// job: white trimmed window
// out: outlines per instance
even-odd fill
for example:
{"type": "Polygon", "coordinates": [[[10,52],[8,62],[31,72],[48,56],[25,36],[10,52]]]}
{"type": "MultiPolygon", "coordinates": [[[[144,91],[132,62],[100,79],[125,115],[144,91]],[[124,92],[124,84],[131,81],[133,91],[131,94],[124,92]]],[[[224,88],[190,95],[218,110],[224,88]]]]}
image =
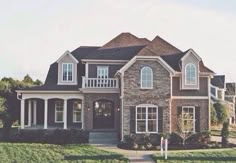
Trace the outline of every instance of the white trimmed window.
{"type": "Polygon", "coordinates": [[[195,65],[191,63],[190,63],[186,65],[185,68],[185,84],[188,85],[196,85],[197,83],[197,70],[195,65]]]}
{"type": "Polygon", "coordinates": [[[101,79],[108,78],[108,66],[98,66],[97,69],[97,78],[103,78],[101,79]]]}
{"type": "Polygon", "coordinates": [[[81,122],[81,113],[82,107],[81,102],[75,101],[74,100],[73,107],[73,122],[81,122]]]}
{"type": "Polygon", "coordinates": [[[63,101],[55,101],[55,122],[63,122],[64,121],[63,118],[64,107],[63,103],[64,105],[63,101]]]}
{"type": "Polygon", "coordinates": [[[136,133],[157,133],[158,131],[158,114],[157,107],[155,106],[149,106],[141,105],[136,107],[136,133]]]}
{"type": "Polygon", "coordinates": [[[73,64],[71,63],[62,63],[62,81],[67,82],[69,82],[73,80],[72,76],[73,72],[73,64]]]}
{"type": "Polygon", "coordinates": [[[153,73],[151,68],[146,66],[142,68],[141,71],[141,80],[140,78],[141,82],[141,89],[152,89],[153,87],[153,73]]]}
{"type": "Polygon", "coordinates": [[[182,115],[182,121],[183,131],[188,132],[195,132],[195,107],[193,106],[183,106],[182,108],[182,112],[181,117],[182,115]]]}

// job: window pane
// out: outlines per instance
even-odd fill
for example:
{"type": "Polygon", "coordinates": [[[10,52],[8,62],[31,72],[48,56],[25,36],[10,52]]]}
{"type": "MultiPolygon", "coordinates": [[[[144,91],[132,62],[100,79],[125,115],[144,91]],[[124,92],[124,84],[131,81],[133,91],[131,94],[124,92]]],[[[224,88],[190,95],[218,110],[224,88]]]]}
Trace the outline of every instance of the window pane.
{"type": "Polygon", "coordinates": [[[148,120],[148,131],[151,132],[156,132],[156,120],[148,120]]]}
{"type": "Polygon", "coordinates": [[[63,112],[57,112],[56,115],[56,121],[63,121],[63,112]]]}
{"type": "Polygon", "coordinates": [[[138,120],[137,123],[137,131],[140,132],[145,132],[146,130],[145,124],[145,120],[138,120]]]}

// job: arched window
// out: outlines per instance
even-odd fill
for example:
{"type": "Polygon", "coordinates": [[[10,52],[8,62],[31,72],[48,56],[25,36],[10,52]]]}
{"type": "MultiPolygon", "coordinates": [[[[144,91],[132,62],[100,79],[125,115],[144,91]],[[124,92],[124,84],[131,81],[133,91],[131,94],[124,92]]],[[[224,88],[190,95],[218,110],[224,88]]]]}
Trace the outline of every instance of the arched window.
{"type": "Polygon", "coordinates": [[[153,87],[153,73],[151,68],[146,66],[142,68],[141,71],[141,88],[144,89],[152,89],[153,87]]]}
{"type": "Polygon", "coordinates": [[[197,73],[196,66],[194,64],[190,63],[186,65],[185,68],[185,84],[188,85],[196,85],[197,83],[197,73]]]}

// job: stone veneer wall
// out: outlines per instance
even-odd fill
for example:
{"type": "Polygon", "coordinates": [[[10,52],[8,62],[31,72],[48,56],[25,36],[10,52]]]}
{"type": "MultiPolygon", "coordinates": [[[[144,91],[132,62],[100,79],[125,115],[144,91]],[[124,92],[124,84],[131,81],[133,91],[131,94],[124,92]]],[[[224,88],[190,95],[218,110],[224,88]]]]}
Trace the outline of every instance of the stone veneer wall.
{"type": "Polygon", "coordinates": [[[84,128],[87,130],[92,130],[93,128],[93,103],[97,100],[106,99],[104,100],[109,100],[114,102],[114,125],[116,130],[119,131],[120,129],[120,110],[117,109],[121,107],[120,106],[119,94],[105,93],[87,93],[85,94],[84,95],[84,128]]]}
{"type": "Polygon", "coordinates": [[[207,99],[188,99],[173,99],[171,105],[172,109],[171,110],[171,124],[172,132],[176,131],[177,129],[177,109],[178,107],[187,106],[192,106],[199,107],[200,111],[200,131],[205,131],[209,130],[209,100],[207,99]]]}
{"type": "Polygon", "coordinates": [[[156,60],[157,61],[147,61],[137,60],[135,63],[124,72],[124,99],[123,122],[123,135],[127,135],[131,133],[136,130],[130,127],[131,116],[131,109],[135,109],[135,105],[136,106],[140,104],[153,104],[163,109],[163,123],[162,121],[163,126],[162,127],[164,132],[169,132],[170,128],[169,115],[170,115],[169,111],[170,97],[170,75],[168,71],[156,60]],[[147,89],[145,90],[141,89],[140,84],[140,72],[142,67],[145,67],[143,66],[148,66],[152,68],[153,72],[153,89],[147,89]]]}

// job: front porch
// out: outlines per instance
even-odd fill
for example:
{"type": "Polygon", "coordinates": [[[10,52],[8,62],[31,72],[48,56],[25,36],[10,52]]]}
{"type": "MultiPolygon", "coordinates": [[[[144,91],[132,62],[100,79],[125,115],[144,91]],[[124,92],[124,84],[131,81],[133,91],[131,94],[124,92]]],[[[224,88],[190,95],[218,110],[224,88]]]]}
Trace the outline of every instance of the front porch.
{"type": "MultiPolygon", "coordinates": [[[[20,128],[23,129],[62,129],[68,129],[72,128],[79,129],[84,129],[84,121],[83,117],[84,111],[84,106],[83,95],[74,92],[54,93],[41,93],[25,92],[20,94],[21,98],[20,121],[20,128]]],[[[19,92],[18,95],[19,98],[19,92]]]]}

